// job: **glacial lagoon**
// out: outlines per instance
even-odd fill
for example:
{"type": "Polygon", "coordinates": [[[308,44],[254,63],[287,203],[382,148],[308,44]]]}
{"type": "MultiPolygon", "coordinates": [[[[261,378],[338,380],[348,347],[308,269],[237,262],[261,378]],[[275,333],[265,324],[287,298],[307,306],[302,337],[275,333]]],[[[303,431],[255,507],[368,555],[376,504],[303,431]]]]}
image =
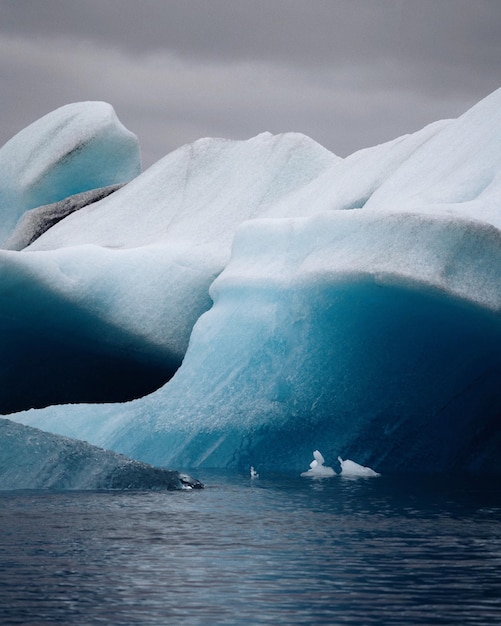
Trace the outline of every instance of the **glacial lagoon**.
{"type": "Polygon", "coordinates": [[[1,544],[0,549],[0,623],[7,624],[109,624],[117,625],[302,624],[396,625],[417,624],[498,624],[501,614],[501,483],[500,478],[444,476],[439,477],[407,476],[305,478],[295,474],[269,474],[256,468],[258,479],[241,472],[198,470],[197,476],[207,485],[204,490],[168,492],[142,491],[0,491],[1,544]]]}

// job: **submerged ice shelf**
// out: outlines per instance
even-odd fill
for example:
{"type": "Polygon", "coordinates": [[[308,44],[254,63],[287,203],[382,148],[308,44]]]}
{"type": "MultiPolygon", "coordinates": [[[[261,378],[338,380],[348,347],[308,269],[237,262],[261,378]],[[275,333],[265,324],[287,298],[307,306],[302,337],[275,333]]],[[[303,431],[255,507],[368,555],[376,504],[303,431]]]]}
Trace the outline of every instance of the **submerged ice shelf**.
{"type": "Polygon", "coordinates": [[[381,471],[462,471],[500,473],[501,344],[501,91],[497,91],[458,119],[434,124],[415,134],[339,159],[305,136],[292,133],[276,137],[264,134],[245,142],[205,139],[177,150],[111,196],[69,215],[21,252],[0,251],[0,289],[4,311],[0,319],[4,363],[0,375],[12,383],[3,401],[6,408],[13,395],[32,398],[32,406],[69,401],[63,394],[71,364],[79,363],[70,401],[89,401],[86,388],[96,389],[90,371],[103,380],[103,355],[116,363],[116,385],[129,384],[137,372],[157,372],[159,389],[132,402],[54,406],[11,415],[16,421],[88,441],[155,464],[179,467],[259,467],[300,471],[319,440],[328,459],[345,454],[381,471]],[[41,395],[47,384],[52,389],[49,401],[41,395]]]}
{"type": "Polygon", "coordinates": [[[178,472],[155,467],[91,445],[85,442],[54,435],[0,418],[0,490],[25,489],[144,489],[170,490],[202,488],[200,481],[178,472]]]}

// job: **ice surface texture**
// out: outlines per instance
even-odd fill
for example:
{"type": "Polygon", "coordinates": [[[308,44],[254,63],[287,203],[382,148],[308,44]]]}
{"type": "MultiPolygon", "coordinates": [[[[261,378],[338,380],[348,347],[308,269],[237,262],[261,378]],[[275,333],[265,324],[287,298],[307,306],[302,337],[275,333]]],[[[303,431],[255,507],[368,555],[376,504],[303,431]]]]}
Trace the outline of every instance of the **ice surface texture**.
{"type": "Polygon", "coordinates": [[[109,104],[101,102],[86,102],[67,105],[45,116],[18,133],[0,149],[0,247],[4,243],[13,230],[18,220],[26,210],[58,201],[77,193],[114,184],[127,182],[140,173],[140,156],[137,138],[120,123],[113,109],[109,104]]]}
{"type": "Polygon", "coordinates": [[[57,202],[42,206],[26,211],[19,220],[14,231],[4,245],[5,249],[17,250],[21,250],[33,242],[55,224],[74,212],[113,193],[118,189],[124,185],[116,184],[75,194],[57,202]]]}
{"type": "MultiPolygon", "coordinates": [[[[43,314],[32,315],[48,326],[40,334],[47,336],[62,324],[61,309],[75,316],[67,336],[100,338],[93,330],[93,319],[110,329],[110,355],[128,338],[147,361],[155,354],[166,362],[183,363],[170,381],[154,393],[129,403],[54,407],[14,415],[16,420],[80,438],[158,464],[180,467],[196,466],[302,470],[319,441],[328,459],[345,454],[381,471],[501,471],[499,416],[501,412],[501,238],[501,91],[497,91],[458,119],[434,124],[415,134],[339,159],[302,135],[260,136],[246,142],[203,140],[172,153],[117,193],[62,220],[23,252],[2,252],[2,289],[26,283],[26,290],[9,290],[12,311],[25,310],[27,302],[43,303],[43,314]]],[[[11,314],[1,323],[14,328],[11,314]]]]}
{"type": "Polygon", "coordinates": [[[204,487],[199,481],[179,472],[154,467],[96,447],[83,442],[51,434],[15,423],[7,419],[0,418],[0,489],[139,489],[165,489],[169,490],[204,487]]]}

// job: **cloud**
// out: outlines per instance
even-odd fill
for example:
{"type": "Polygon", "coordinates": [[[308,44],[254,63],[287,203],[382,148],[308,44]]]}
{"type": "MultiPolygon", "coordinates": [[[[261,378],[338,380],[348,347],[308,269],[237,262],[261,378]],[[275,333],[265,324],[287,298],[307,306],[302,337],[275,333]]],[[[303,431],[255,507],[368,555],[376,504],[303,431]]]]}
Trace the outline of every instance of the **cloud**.
{"type": "Polygon", "coordinates": [[[456,116],[498,86],[501,51],[498,2],[479,1],[472,10],[469,1],[457,0],[451,4],[464,7],[466,12],[453,10],[449,0],[440,2],[389,0],[383,2],[316,0],[315,4],[293,1],[192,0],[188,3],[115,0],[69,3],[65,0],[44,0],[43,4],[20,0],[13,2],[0,1],[0,70],[1,92],[0,143],[33,120],[67,102],[82,100],[105,100],[113,104],[124,124],[139,136],[146,166],[178,146],[202,136],[249,137],[267,129],[273,132],[292,130],[306,133],[341,156],[419,128],[438,118],[456,116]]]}

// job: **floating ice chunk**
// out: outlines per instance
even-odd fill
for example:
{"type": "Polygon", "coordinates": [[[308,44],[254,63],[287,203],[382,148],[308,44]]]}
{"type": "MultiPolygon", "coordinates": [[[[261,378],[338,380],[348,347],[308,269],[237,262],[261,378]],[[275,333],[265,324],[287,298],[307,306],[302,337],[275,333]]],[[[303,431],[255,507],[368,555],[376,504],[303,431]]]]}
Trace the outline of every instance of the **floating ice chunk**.
{"type": "Polygon", "coordinates": [[[336,473],[332,467],[326,466],[324,465],[325,461],[323,455],[317,450],[313,451],[314,460],[310,464],[310,470],[301,473],[301,477],[328,477],[336,475],[336,473]]]}
{"type": "Polygon", "coordinates": [[[363,466],[351,460],[344,460],[338,455],[338,460],[341,466],[341,475],[347,477],[377,477],[381,475],[369,467],[363,466]]]}
{"type": "Polygon", "coordinates": [[[253,466],[251,466],[250,469],[250,475],[251,479],[254,479],[259,478],[259,475],[253,466]]]}
{"type": "Polygon", "coordinates": [[[310,467],[319,465],[323,465],[325,462],[325,460],[322,454],[317,450],[313,451],[314,460],[310,465],[310,467]]]}

